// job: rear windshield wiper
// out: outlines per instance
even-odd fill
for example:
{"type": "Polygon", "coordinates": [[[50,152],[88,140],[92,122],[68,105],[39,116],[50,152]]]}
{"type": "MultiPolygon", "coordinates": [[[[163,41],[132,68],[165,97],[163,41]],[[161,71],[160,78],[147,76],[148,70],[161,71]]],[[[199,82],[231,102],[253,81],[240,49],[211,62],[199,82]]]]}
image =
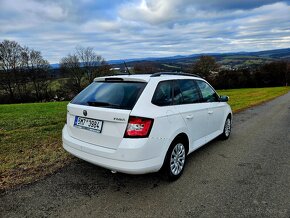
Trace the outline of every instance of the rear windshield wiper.
{"type": "Polygon", "coordinates": [[[107,107],[120,108],[120,105],[108,103],[109,102],[100,102],[96,101],[92,102],[93,101],[89,101],[86,103],[90,106],[99,107],[107,107]]]}

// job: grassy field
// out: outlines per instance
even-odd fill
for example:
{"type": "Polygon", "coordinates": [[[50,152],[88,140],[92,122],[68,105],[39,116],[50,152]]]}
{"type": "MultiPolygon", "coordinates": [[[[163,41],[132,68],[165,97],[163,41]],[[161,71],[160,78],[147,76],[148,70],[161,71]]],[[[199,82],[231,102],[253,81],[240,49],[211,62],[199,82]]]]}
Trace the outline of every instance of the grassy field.
{"type": "Polygon", "coordinates": [[[72,158],[61,148],[61,130],[65,122],[66,110],[67,102],[56,102],[52,103],[17,104],[11,105],[0,105],[0,157],[1,161],[0,172],[0,189],[16,185],[17,184],[30,182],[42,177],[54,171],[67,163],[72,158]]]}
{"type": "MultiPolygon", "coordinates": [[[[61,131],[65,122],[67,102],[55,102],[51,103],[16,104],[12,105],[0,105],[0,158],[1,162],[0,171],[0,189],[4,189],[18,185],[28,183],[36,180],[55,171],[73,160],[71,156],[62,149],[61,142],[61,131]]],[[[242,89],[230,90],[218,90],[219,94],[226,95],[230,97],[229,103],[235,112],[261,103],[286,93],[290,88],[278,87],[276,88],[242,89]]]]}
{"type": "Polygon", "coordinates": [[[257,105],[270,100],[278,96],[282,95],[286,93],[290,90],[290,87],[276,87],[272,88],[254,88],[236,89],[222,90],[218,90],[219,95],[226,95],[230,97],[229,104],[230,104],[233,111],[236,112],[240,111],[247,108],[257,105]]]}

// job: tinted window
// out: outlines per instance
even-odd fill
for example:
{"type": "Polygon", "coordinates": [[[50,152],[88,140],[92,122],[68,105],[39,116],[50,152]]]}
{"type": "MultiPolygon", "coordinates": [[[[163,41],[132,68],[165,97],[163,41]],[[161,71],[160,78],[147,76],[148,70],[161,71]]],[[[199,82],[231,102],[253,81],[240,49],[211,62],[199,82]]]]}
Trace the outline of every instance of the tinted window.
{"type": "Polygon", "coordinates": [[[165,106],[172,105],[172,81],[163,81],[159,83],[155,91],[152,101],[153,104],[160,106],[165,106]]]}
{"type": "Polygon", "coordinates": [[[214,90],[205,82],[203,81],[198,80],[196,81],[199,87],[202,94],[203,100],[205,102],[213,102],[218,101],[218,96],[214,90]]]}
{"type": "Polygon", "coordinates": [[[181,91],[179,85],[177,81],[174,81],[173,84],[173,102],[175,105],[182,104],[183,102],[183,97],[181,93],[181,91]]]}
{"type": "Polygon", "coordinates": [[[98,107],[103,107],[123,109],[127,109],[131,110],[134,106],[146,85],[146,83],[138,82],[125,82],[127,81],[115,82],[112,81],[108,82],[94,82],[77,95],[70,103],[82,105],[88,105],[98,107]]]}
{"type": "Polygon", "coordinates": [[[200,101],[200,97],[199,90],[196,84],[193,80],[177,80],[178,83],[180,88],[181,94],[183,98],[183,102],[181,103],[185,104],[196,103],[200,101]]]}

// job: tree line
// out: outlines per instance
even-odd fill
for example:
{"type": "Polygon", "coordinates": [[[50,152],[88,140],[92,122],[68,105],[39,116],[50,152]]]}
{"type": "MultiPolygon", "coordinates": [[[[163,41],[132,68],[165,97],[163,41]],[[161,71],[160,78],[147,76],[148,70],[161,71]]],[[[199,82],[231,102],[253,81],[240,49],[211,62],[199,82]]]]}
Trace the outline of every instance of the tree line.
{"type": "MultiPolygon", "coordinates": [[[[60,59],[59,65],[60,69],[52,69],[50,63],[42,56],[41,52],[21,45],[14,41],[5,40],[0,43],[0,103],[38,102],[47,101],[70,100],[85,87],[92,82],[94,78],[114,73],[111,67],[102,56],[97,54],[91,47],[76,47],[74,52],[60,59]],[[53,72],[57,72],[57,79],[53,72]]],[[[285,60],[266,63],[254,68],[232,69],[225,69],[216,62],[215,58],[210,56],[202,56],[191,64],[182,64],[177,67],[178,71],[197,74],[206,79],[217,89],[256,87],[287,86],[290,80],[290,62],[285,60]]],[[[144,62],[130,63],[132,73],[151,73],[163,71],[176,71],[176,68],[166,68],[166,64],[148,61],[144,62]]]]}
{"type": "Polygon", "coordinates": [[[70,99],[90,83],[92,82],[95,77],[104,75],[109,72],[110,67],[102,56],[96,54],[92,47],[77,47],[73,53],[61,58],[60,63],[60,69],[57,71],[61,78],[56,84],[59,88],[54,88],[52,84],[56,81],[52,74],[53,69],[51,67],[50,63],[42,56],[41,52],[21,45],[14,41],[5,40],[0,43],[0,103],[12,103],[35,102],[62,100],[68,100],[70,99]]]}
{"type": "Polygon", "coordinates": [[[290,62],[286,60],[274,61],[268,63],[262,64],[256,67],[249,68],[231,69],[224,69],[216,62],[214,57],[208,56],[201,56],[198,61],[194,63],[190,69],[187,69],[187,71],[200,75],[209,81],[215,88],[220,89],[246,88],[267,87],[284,86],[288,86],[290,79],[290,62]]]}
{"type": "Polygon", "coordinates": [[[8,102],[25,102],[31,100],[33,94],[34,101],[40,101],[48,95],[47,90],[48,82],[46,76],[50,67],[49,62],[42,57],[41,52],[25,47],[20,46],[17,42],[5,40],[0,43],[0,71],[1,75],[0,84],[1,88],[0,92],[1,96],[1,101],[8,102]]]}
{"type": "MultiPolygon", "coordinates": [[[[235,69],[226,69],[217,62],[214,57],[210,56],[201,56],[191,64],[187,65],[182,65],[174,71],[179,71],[194,74],[203,78],[210,82],[216,89],[223,89],[246,88],[264,87],[287,86],[289,85],[290,77],[290,62],[286,60],[274,61],[268,63],[262,64],[256,67],[252,67],[235,69]]],[[[162,64],[155,62],[142,62],[134,64],[134,73],[150,73],[157,72],[164,69],[162,69],[162,64]]],[[[171,69],[166,69],[167,71],[171,69]]]]}

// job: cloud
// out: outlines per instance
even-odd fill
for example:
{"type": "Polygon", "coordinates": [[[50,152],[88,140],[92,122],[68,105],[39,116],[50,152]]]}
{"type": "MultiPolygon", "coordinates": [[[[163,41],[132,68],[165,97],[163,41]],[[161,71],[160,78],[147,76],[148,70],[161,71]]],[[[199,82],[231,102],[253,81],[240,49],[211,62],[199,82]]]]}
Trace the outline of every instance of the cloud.
{"type": "Polygon", "coordinates": [[[256,8],[260,7],[264,5],[273,4],[278,2],[282,2],[279,0],[235,0],[231,1],[227,0],[206,0],[208,1],[200,0],[187,0],[184,2],[183,0],[183,3],[189,4],[197,8],[207,10],[247,10],[256,8]]]}
{"type": "Polygon", "coordinates": [[[215,0],[187,0],[101,0],[97,1],[87,0],[66,0],[62,1],[52,0],[26,0],[25,4],[20,0],[0,0],[0,41],[7,39],[15,40],[22,44],[43,52],[43,56],[53,63],[57,62],[65,55],[72,52],[77,45],[92,47],[107,59],[117,59],[122,58],[164,56],[205,52],[216,52],[249,51],[290,47],[290,9],[289,2],[239,0],[235,1],[215,0]]]}
{"type": "Polygon", "coordinates": [[[35,15],[37,17],[42,17],[46,19],[53,20],[61,20],[65,19],[68,15],[66,8],[56,2],[50,1],[39,1],[27,0],[24,2],[21,0],[2,0],[1,3],[1,11],[3,11],[6,13],[10,13],[17,16],[22,15],[26,15],[31,16],[35,15]]]}
{"type": "Polygon", "coordinates": [[[95,20],[91,20],[82,25],[82,30],[85,32],[91,33],[103,31],[110,32],[120,32],[120,28],[121,28],[119,23],[117,22],[107,21],[95,20]]]}
{"type": "Polygon", "coordinates": [[[175,10],[175,6],[179,6],[180,2],[179,0],[165,0],[149,1],[143,0],[139,3],[132,3],[126,4],[121,7],[120,6],[119,15],[122,19],[134,21],[143,21],[152,24],[167,22],[167,21],[172,20],[177,17],[177,11],[175,10]]]}
{"type": "Polygon", "coordinates": [[[205,19],[210,18],[216,15],[232,13],[232,11],[244,10],[248,10],[264,6],[264,5],[273,4],[282,1],[272,0],[261,0],[257,1],[249,0],[237,0],[233,1],[223,0],[206,0],[208,1],[200,0],[142,0],[140,1],[136,1],[125,4],[122,5],[119,10],[119,15],[122,19],[134,21],[139,21],[148,23],[154,25],[166,24],[171,23],[180,22],[184,22],[184,19],[205,19]]]}

